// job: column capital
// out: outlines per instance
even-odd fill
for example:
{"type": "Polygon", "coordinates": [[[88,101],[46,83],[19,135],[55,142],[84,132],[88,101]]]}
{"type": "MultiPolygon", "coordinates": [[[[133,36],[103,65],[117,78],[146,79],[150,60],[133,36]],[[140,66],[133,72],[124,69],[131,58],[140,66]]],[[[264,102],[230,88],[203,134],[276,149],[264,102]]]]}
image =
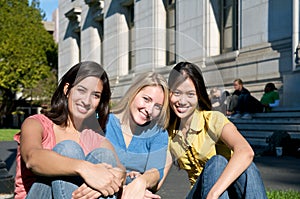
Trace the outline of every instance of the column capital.
{"type": "Polygon", "coordinates": [[[79,7],[75,7],[73,8],[66,13],[65,14],[66,17],[71,21],[75,21],[80,22],[80,15],[82,11],[83,10],[79,7]]]}
{"type": "Polygon", "coordinates": [[[99,9],[103,9],[104,7],[104,0],[85,0],[85,3],[89,5],[91,7],[99,7],[99,9]]]}
{"type": "Polygon", "coordinates": [[[73,8],[66,13],[65,14],[65,15],[69,20],[73,27],[73,31],[76,32],[80,32],[80,27],[81,17],[81,13],[82,11],[80,7],[75,7],[73,8]]]}

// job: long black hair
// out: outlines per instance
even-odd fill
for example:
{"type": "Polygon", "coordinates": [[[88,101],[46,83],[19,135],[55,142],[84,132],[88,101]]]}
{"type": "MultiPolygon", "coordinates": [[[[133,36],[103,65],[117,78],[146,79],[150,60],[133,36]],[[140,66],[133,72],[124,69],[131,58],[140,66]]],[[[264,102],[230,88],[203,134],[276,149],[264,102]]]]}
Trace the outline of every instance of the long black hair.
{"type": "MultiPolygon", "coordinates": [[[[67,126],[68,118],[68,99],[67,97],[72,87],[76,85],[81,81],[86,78],[91,76],[99,78],[102,82],[103,86],[103,89],[98,107],[95,109],[98,115],[97,119],[100,126],[103,131],[105,128],[109,111],[109,104],[111,93],[108,77],[102,66],[94,62],[90,61],[84,61],[86,62],[81,62],[75,65],[67,71],[63,77],[62,77],[58,86],[52,97],[50,110],[43,112],[48,118],[52,120],[55,124],[67,126]],[[64,92],[64,85],[69,84],[66,94],[64,92]]],[[[91,122],[86,122],[91,120],[95,120],[96,116],[96,113],[85,119],[84,124],[91,124],[91,122]]],[[[86,126],[89,128],[96,130],[95,127],[86,126]]]]}
{"type": "MultiPolygon", "coordinates": [[[[174,66],[169,75],[168,84],[168,85],[171,90],[171,91],[175,89],[180,84],[188,78],[190,78],[194,84],[195,86],[196,92],[198,99],[198,106],[200,110],[211,110],[211,102],[208,95],[202,73],[198,66],[192,63],[186,62],[180,62],[174,66]]],[[[174,116],[175,114],[171,108],[171,122],[173,122],[174,116]]]]}

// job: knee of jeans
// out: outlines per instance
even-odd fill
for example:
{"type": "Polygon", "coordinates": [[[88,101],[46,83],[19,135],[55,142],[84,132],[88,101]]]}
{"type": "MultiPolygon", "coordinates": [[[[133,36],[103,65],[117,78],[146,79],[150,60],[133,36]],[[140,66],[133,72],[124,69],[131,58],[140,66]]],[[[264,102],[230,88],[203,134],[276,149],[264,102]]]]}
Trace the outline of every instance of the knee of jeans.
{"type": "Polygon", "coordinates": [[[98,148],[96,149],[95,149],[87,155],[86,160],[95,164],[100,163],[106,163],[112,165],[113,167],[117,166],[117,163],[116,158],[114,154],[111,150],[104,148],[98,148]]]}
{"type": "Polygon", "coordinates": [[[259,171],[255,164],[255,163],[252,162],[249,166],[245,171],[245,172],[247,176],[251,175],[255,175],[253,176],[258,175],[260,176],[259,171]]]}
{"type": "Polygon", "coordinates": [[[76,142],[71,140],[65,140],[63,141],[58,143],[53,149],[53,150],[61,155],[72,158],[80,159],[84,159],[84,156],[85,158],[84,152],[80,145],[76,142]]]}
{"type": "Polygon", "coordinates": [[[205,167],[214,166],[216,167],[214,168],[222,169],[220,168],[225,168],[228,162],[226,158],[221,155],[213,155],[215,156],[211,157],[205,165],[205,167]]]}

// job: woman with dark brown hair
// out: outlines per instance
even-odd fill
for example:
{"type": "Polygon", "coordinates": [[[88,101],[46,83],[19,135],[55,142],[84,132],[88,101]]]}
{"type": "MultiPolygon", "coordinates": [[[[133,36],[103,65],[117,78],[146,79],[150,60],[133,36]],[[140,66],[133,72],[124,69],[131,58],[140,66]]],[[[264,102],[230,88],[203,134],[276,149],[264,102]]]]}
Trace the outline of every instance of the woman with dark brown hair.
{"type": "Polygon", "coordinates": [[[125,171],[116,156],[112,145],[100,134],[105,127],[109,111],[109,102],[111,94],[108,78],[106,73],[100,65],[94,62],[80,62],[71,68],[62,78],[52,98],[50,110],[45,111],[44,114],[37,114],[29,117],[22,123],[21,132],[13,137],[18,143],[16,178],[15,198],[78,198],[84,196],[88,198],[96,198],[112,195],[119,191],[125,176],[125,171]]]}

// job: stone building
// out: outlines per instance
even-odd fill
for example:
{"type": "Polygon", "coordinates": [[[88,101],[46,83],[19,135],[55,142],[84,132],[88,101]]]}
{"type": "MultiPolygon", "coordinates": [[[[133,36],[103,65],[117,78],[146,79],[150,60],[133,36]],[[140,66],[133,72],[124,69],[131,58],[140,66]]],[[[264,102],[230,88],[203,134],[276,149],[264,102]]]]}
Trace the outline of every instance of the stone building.
{"type": "Polygon", "coordinates": [[[255,1],[237,0],[86,0],[59,0],[59,78],[70,67],[79,61],[92,60],[102,64],[109,76],[113,91],[113,100],[121,97],[137,74],[147,71],[156,71],[167,76],[174,63],[185,60],[196,63],[203,72],[208,89],[216,85],[232,92],[232,83],[234,79],[240,78],[244,81],[245,85],[257,98],[261,97],[264,86],[267,82],[273,82],[278,87],[282,106],[299,106],[300,81],[299,48],[299,0],[261,0],[255,1]]]}

